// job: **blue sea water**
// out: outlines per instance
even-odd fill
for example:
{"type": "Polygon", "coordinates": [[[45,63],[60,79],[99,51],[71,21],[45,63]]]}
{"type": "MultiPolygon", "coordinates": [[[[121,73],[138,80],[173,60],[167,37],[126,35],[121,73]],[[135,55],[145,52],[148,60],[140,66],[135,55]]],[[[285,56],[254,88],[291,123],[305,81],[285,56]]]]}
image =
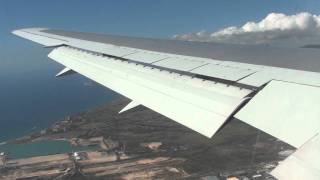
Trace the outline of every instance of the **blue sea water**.
{"type": "Polygon", "coordinates": [[[88,79],[78,74],[68,76],[60,78],[56,78],[55,76],[57,68],[46,68],[42,70],[31,71],[19,73],[1,74],[0,79],[0,142],[25,135],[31,132],[38,131],[51,125],[56,121],[65,117],[106,103],[118,97],[118,95],[104,87],[94,83],[88,79]]]}
{"type": "MultiPolygon", "coordinates": [[[[50,126],[56,121],[62,119],[67,116],[104,104],[118,97],[118,95],[105,87],[101,86],[78,74],[58,78],[54,77],[58,70],[62,68],[60,65],[54,65],[53,67],[34,70],[30,71],[0,72],[0,142],[26,135],[32,132],[39,131],[50,126]]],[[[0,152],[6,152],[11,159],[62,153],[66,153],[90,149],[97,149],[97,147],[73,147],[66,141],[41,141],[41,142],[22,144],[14,144],[0,145],[0,152]]]]}
{"type": "Polygon", "coordinates": [[[15,159],[31,157],[38,156],[52,155],[55,154],[66,153],[77,152],[85,150],[96,150],[100,148],[97,146],[82,147],[80,146],[71,146],[68,141],[58,140],[51,140],[49,141],[43,141],[24,144],[14,144],[0,145],[0,152],[5,152],[10,159],[15,159]]]}
{"type": "MultiPolygon", "coordinates": [[[[49,127],[55,122],[62,119],[67,116],[81,112],[107,103],[119,97],[120,96],[108,89],[95,83],[88,79],[78,74],[57,78],[54,76],[65,67],[46,57],[52,49],[44,49],[33,43],[21,40],[8,34],[8,41],[0,40],[0,143],[7,140],[17,138],[42,129],[49,127]]],[[[59,153],[65,153],[79,150],[78,148],[72,147],[65,141],[45,141],[36,143],[13,145],[0,145],[0,152],[4,151],[9,154],[9,158],[17,158],[35,156],[59,153]]]]}

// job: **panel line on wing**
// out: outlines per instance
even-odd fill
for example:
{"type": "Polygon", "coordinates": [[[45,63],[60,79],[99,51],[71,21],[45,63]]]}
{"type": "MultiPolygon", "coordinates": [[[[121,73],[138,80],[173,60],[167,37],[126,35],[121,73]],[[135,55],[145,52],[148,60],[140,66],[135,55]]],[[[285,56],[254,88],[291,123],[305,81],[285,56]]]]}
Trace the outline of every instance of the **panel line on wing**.
{"type": "Polygon", "coordinates": [[[132,63],[127,63],[107,57],[97,56],[93,54],[88,54],[65,47],[59,47],[50,53],[49,57],[82,74],[129,98],[142,104],[149,108],[154,110],[206,136],[211,137],[227,118],[242,101],[243,97],[252,91],[230,86],[206,82],[185,76],[181,76],[176,73],[171,73],[153,68],[149,67],[137,66],[132,63]]]}

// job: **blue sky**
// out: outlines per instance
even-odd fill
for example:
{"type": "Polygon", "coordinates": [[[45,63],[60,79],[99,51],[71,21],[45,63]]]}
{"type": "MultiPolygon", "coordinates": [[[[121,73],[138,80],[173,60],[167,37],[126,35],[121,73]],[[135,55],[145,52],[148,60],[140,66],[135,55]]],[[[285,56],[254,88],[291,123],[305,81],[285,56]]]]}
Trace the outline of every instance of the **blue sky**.
{"type": "Polygon", "coordinates": [[[48,27],[72,30],[125,35],[155,37],[166,38],[171,37],[176,34],[181,34],[203,30],[214,31],[225,27],[240,25],[248,21],[257,21],[263,19],[269,12],[276,12],[288,14],[294,14],[298,12],[306,11],[315,14],[320,14],[320,0],[314,0],[269,0],[189,0],[163,0],[159,1],[141,0],[94,0],[90,1],[72,0],[57,0],[53,1],[33,0],[24,1],[20,0],[1,0],[0,5],[0,61],[2,65],[0,68],[1,73],[22,72],[38,69],[52,68],[52,64],[39,59],[45,59],[48,52],[31,43],[10,34],[13,29],[28,27],[48,27]]]}
{"type": "Polygon", "coordinates": [[[295,0],[232,0],[228,1],[224,0],[163,0],[159,1],[141,0],[110,0],[106,1],[100,0],[85,1],[77,0],[57,0],[53,1],[33,0],[24,1],[18,0],[2,0],[0,6],[1,38],[13,29],[25,27],[42,26],[86,31],[101,32],[106,32],[114,34],[123,34],[128,35],[166,37],[177,34],[197,31],[203,29],[213,30],[232,25],[238,25],[250,20],[257,20],[261,19],[271,12],[279,12],[287,14],[292,14],[303,11],[307,11],[315,14],[319,14],[320,8],[320,1],[316,0],[301,1],[295,0]]]}

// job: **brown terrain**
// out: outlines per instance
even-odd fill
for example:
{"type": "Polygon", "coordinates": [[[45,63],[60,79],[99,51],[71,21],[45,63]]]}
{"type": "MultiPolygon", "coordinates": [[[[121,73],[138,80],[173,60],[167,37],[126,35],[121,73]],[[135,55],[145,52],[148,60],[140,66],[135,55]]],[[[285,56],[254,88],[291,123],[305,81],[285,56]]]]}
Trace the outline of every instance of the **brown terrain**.
{"type": "Polygon", "coordinates": [[[63,120],[59,121],[50,128],[10,142],[8,143],[23,143],[34,141],[60,139],[65,139],[75,146],[89,146],[98,145],[100,150],[79,152],[75,154],[62,154],[13,160],[7,159],[0,167],[0,179],[209,179],[274,179],[269,173],[277,164],[291,153],[293,148],[286,144],[236,119],[232,119],[211,139],[205,137],[161,115],[141,106],[118,115],[118,112],[130,101],[122,99],[92,110],[68,117],[63,120]]]}

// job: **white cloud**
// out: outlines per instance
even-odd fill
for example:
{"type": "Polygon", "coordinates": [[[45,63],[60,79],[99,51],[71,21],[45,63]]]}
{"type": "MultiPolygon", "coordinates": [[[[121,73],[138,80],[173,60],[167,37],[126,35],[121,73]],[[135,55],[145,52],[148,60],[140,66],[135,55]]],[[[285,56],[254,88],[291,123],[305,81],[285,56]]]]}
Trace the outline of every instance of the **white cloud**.
{"type": "Polygon", "coordinates": [[[197,33],[193,33],[182,35],[177,35],[173,37],[176,39],[194,41],[209,41],[229,43],[244,44],[255,44],[284,43],[292,43],[292,42],[305,44],[317,42],[320,43],[320,16],[310,14],[310,13],[303,12],[295,15],[287,15],[279,13],[271,13],[259,22],[246,22],[243,26],[239,27],[232,26],[218,31],[217,32],[209,33],[205,31],[201,31],[197,33]]]}

